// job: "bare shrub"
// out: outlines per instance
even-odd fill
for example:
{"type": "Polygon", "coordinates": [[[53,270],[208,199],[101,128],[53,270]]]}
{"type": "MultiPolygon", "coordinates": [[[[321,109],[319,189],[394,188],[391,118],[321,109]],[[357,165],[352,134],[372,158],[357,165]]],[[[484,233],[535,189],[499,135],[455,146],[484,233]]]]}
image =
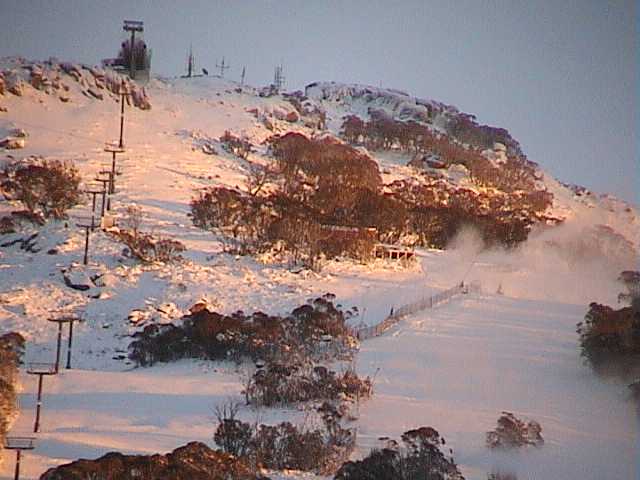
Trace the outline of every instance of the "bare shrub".
{"type": "Polygon", "coordinates": [[[16,228],[16,224],[14,220],[10,217],[6,216],[4,216],[0,218],[0,235],[12,233],[14,233],[16,228]]]}
{"type": "Polygon", "coordinates": [[[180,254],[186,249],[182,243],[176,240],[167,238],[157,238],[150,234],[124,230],[112,233],[129,248],[131,256],[145,263],[150,263],[159,262],[168,263],[177,261],[182,258],[180,254]]]}
{"type": "Polygon", "coordinates": [[[248,168],[247,177],[246,175],[245,184],[248,192],[253,198],[260,193],[266,185],[277,180],[278,176],[277,172],[269,165],[264,166],[259,164],[251,163],[248,168]]]}
{"type": "Polygon", "coordinates": [[[270,218],[267,206],[262,204],[257,198],[237,190],[224,187],[213,187],[206,190],[201,191],[198,197],[193,199],[190,204],[192,220],[195,226],[220,234],[222,238],[233,240],[227,244],[227,251],[242,254],[254,253],[258,248],[265,232],[268,228],[270,218]]]}
{"type": "Polygon", "coordinates": [[[185,251],[186,247],[180,241],[169,238],[155,236],[149,233],[145,233],[141,229],[143,222],[143,213],[140,207],[133,205],[127,207],[120,221],[121,228],[116,231],[109,232],[124,243],[128,248],[131,256],[145,263],[152,263],[157,262],[168,263],[178,261],[182,258],[181,253],[185,251]]]}
{"type": "Polygon", "coordinates": [[[246,456],[250,453],[251,447],[251,441],[254,430],[248,423],[244,423],[236,418],[241,404],[231,401],[227,401],[221,405],[217,405],[214,410],[218,426],[214,435],[214,440],[219,447],[224,451],[238,457],[246,456]]]}
{"type": "Polygon", "coordinates": [[[522,420],[518,419],[513,413],[503,411],[497,422],[497,426],[495,430],[487,432],[486,437],[486,443],[489,448],[515,448],[529,445],[533,445],[538,447],[543,445],[544,441],[541,435],[542,428],[538,422],[532,420],[526,423],[522,420]]]}
{"type": "Polygon", "coordinates": [[[219,140],[222,144],[224,149],[230,153],[241,159],[246,159],[252,151],[252,146],[250,142],[245,138],[241,138],[233,134],[229,131],[225,131],[225,133],[221,136],[219,140]]]}
{"type": "Polygon", "coordinates": [[[142,225],[143,221],[143,214],[142,210],[138,205],[133,205],[127,206],[123,215],[119,223],[135,237],[137,237],[142,225]]]}
{"type": "Polygon", "coordinates": [[[52,217],[56,219],[64,218],[67,210],[80,202],[80,177],[77,169],[72,163],[42,158],[35,158],[25,162],[15,163],[8,166],[3,173],[2,191],[11,198],[22,202],[30,213],[41,213],[46,218],[52,217]]]}

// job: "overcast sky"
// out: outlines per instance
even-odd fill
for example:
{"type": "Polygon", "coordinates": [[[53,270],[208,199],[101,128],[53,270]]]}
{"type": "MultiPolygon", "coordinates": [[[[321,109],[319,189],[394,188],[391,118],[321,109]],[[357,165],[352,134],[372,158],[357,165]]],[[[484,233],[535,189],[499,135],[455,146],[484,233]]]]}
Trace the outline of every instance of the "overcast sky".
{"type": "Polygon", "coordinates": [[[581,184],[600,192],[610,192],[639,204],[640,166],[638,155],[638,9],[634,0],[468,1],[457,0],[375,1],[286,1],[214,1],[0,0],[0,56],[19,55],[32,59],[58,58],[96,64],[104,57],[114,57],[123,38],[122,19],[144,20],[146,41],[153,51],[152,68],[156,74],[173,76],[184,72],[189,44],[193,44],[197,65],[212,70],[223,55],[231,66],[225,76],[236,80],[246,65],[248,84],[261,85],[271,81],[275,64],[282,62],[289,90],[321,79],[398,88],[417,96],[439,100],[476,115],[481,122],[506,128],[520,141],[527,155],[561,180],[581,184]]]}

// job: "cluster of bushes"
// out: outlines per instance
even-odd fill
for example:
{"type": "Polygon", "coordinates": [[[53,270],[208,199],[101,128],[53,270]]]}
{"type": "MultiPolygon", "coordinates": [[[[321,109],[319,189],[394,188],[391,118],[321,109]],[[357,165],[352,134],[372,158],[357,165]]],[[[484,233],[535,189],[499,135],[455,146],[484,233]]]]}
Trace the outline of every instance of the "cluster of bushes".
{"type": "Polygon", "coordinates": [[[596,370],[603,370],[611,368],[624,372],[640,359],[640,311],[631,307],[626,307],[616,310],[608,306],[592,302],[583,322],[578,323],[577,331],[580,336],[581,354],[596,370]]]}
{"type": "Polygon", "coordinates": [[[341,413],[329,404],[324,404],[320,409],[323,422],[322,428],[300,428],[286,421],[276,425],[251,425],[236,418],[237,408],[230,406],[216,410],[218,425],[214,435],[214,441],[225,452],[233,455],[258,468],[281,470],[289,469],[314,472],[321,475],[332,474],[347,459],[355,447],[356,435],[355,430],[343,428],[340,424],[341,413]]]}
{"type": "Polygon", "coordinates": [[[371,256],[375,239],[366,229],[373,225],[362,225],[354,211],[366,205],[360,199],[372,195],[378,195],[382,184],[377,165],[370,157],[334,139],[328,138],[313,140],[297,132],[270,138],[269,145],[276,162],[268,175],[265,171],[251,174],[249,193],[224,187],[215,187],[202,191],[191,203],[191,213],[194,224],[201,228],[216,231],[229,241],[231,250],[243,254],[275,249],[290,253],[294,262],[301,262],[313,268],[318,267],[320,258],[344,255],[365,260],[371,256]],[[257,195],[267,179],[275,185],[268,194],[257,195]],[[336,236],[336,229],[343,229],[343,234],[336,236]]]}
{"type": "Polygon", "coordinates": [[[40,216],[45,219],[51,218],[60,219],[65,217],[65,212],[70,208],[79,203],[81,195],[80,186],[80,177],[78,171],[74,165],[68,162],[35,157],[25,161],[12,163],[6,166],[0,174],[0,190],[7,199],[20,201],[25,207],[31,216],[40,216]]]}
{"type": "Polygon", "coordinates": [[[346,355],[350,354],[355,343],[345,323],[351,312],[343,312],[332,304],[333,295],[327,294],[295,309],[287,317],[271,316],[259,311],[246,316],[241,310],[231,315],[224,315],[204,309],[183,317],[181,326],[151,324],[133,335],[134,340],[129,347],[129,358],[140,366],[147,366],[159,362],[168,362],[183,358],[204,358],[214,360],[232,360],[239,361],[245,358],[270,362],[289,364],[294,363],[296,359],[313,357],[321,348],[323,337],[330,336],[346,355]]]}
{"type": "Polygon", "coordinates": [[[503,412],[498,420],[496,429],[486,433],[486,443],[489,448],[509,448],[520,447],[528,445],[538,446],[542,446],[544,441],[541,435],[542,428],[538,422],[532,420],[525,423],[523,420],[519,419],[511,412],[503,412]]]}
{"type": "Polygon", "coordinates": [[[18,372],[18,368],[24,352],[25,340],[19,333],[8,333],[0,336],[0,451],[4,444],[4,439],[9,427],[9,423],[13,417],[17,407],[16,391],[15,384],[17,380],[18,372]]]}
{"type": "Polygon", "coordinates": [[[497,194],[477,193],[469,189],[452,187],[445,182],[437,180],[424,184],[408,180],[398,180],[386,186],[391,193],[378,202],[377,210],[385,221],[379,223],[380,236],[387,241],[396,242],[406,235],[414,236],[418,245],[444,248],[462,226],[471,226],[481,233],[487,245],[513,246],[527,239],[531,225],[545,218],[544,213],[550,201],[546,191],[522,192],[514,194],[497,194]]]}
{"type": "Polygon", "coordinates": [[[258,474],[241,460],[229,454],[211,449],[201,442],[192,442],[167,454],[141,455],[124,455],[118,452],[111,452],[95,460],[87,460],[83,459],[49,469],[40,478],[44,480],[86,480],[90,479],[111,480],[238,480],[270,480],[258,474]]]}
{"type": "Polygon", "coordinates": [[[353,368],[349,368],[340,374],[323,366],[304,366],[300,364],[285,365],[281,364],[269,364],[264,368],[257,370],[250,380],[245,390],[248,403],[255,405],[274,406],[314,400],[328,400],[347,399],[358,400],[368,398],[372,392],[372,380],[368,377],[364,379],[359,377],[353,368]]]}
{"type": "Polygon", "coordinates": [[[478,124],[475,116],[470,114],[460,113],[449,120],[446,127],[448,132],[460,142],[482,149],[492,148],[495,143],[500,143],[506,146],[508,152],[520,157],[524,156],[519,143],[516,141],[506,129],[494,127],[478,124]]]}
{"type": "Polygon", "coordinates": [[[428,126],[412,121],[400,121],[392,118],[382,111],[372,110],[370,114],[370,120],[366,122],[354,115],[347,116],[343,123],[341,133],[345,140],[353,144],[362,144],[373,150],[387,150],[395,148],[417,155],[429,154],[436,157],[446,165],[459,164],[464,165],[469,171],[472,179],[479,185],[493,187],[506,192],[512,192],[520,190],[529,191],[534,190],[537,178],[534,164],[526,160],[522,154],[517,143],[512,139],[506,130],[477,125],[470,117],[461,117],[453,123],[451,129],[453,136],[442,134],[434,131],[428,126]],[[496,168],[480,151],[492,147],[494,142],[503,142],[512,147],[513,154],[508,156],[506,163],[496,168]],[[453,137],[469,142],[472,146],[468,147],[457,141],[453,137]]]}
{"type": "Polygon", "coordinates": [[[581,354],[597,372],[621,374],[623,376],[634,376],[640,374],[640,317],[640,272],[631,270],[621,272],[619,280],[626,288],[628,292],[619,294],[618,300],[628,302],[630,306],[617,309],[596,303],[590,303],[584,322],[577,323],[577,332],[580,336],[581,354]]]}
{"type": "Polygon", "coordinates": [[[513,245],[526,239],[531,225],[542,217],[552,198],[547,191],[531,190],[491,195],[451,187],[444,182],[418,183],[405,180],[383,186],[376,162],[364,153],[330,138],[312,139],[298,133],[289,133],[268,139],[275,164],[251,177],[249,192],[218,186],[203,190],[191,203],[191,214],[195,226],[219,233],[231,251],[247,254],[273,249],[290,253],[294,262],[317,268],[322,257],[331,258],[342,255],[363,260],[371,258],[376,241],[397,243],[406,239],[417,245],[444,248],[461,226],[470,224],[479,228],[488,244],[513,245]],[[274,187],[259,196],[267,180],[274,187]]]}
{"type": "Polygon", "coordinates": [[[452,457],[448,457],[440,450],[446,443],[436,430],[430,427],[422,427],[404,433],[401,437],[402,445],[394,441],[390,441],[386,448],[373,450],[364,460],[346,462],[338,471],[335,476],[335,480],[415,480],[419,479],[438,480],[465,480],[452,457]]]}

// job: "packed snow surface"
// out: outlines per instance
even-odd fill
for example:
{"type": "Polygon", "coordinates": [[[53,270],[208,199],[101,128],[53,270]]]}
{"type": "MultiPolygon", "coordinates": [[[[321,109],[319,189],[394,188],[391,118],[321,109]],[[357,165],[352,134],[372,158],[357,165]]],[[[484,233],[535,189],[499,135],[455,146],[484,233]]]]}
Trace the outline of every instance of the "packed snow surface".
{"type": "MultiPolygon", "coordinates": [[[[112,450],[134,453],[166,452],[195,439],[212,445],[214,406],[228,398],[241,398],[242,383],[251,367],[189,361],[137,370],[125,359],[130,334],[139,329],[127,318],[135,310],[134,320],[172,322],[203,296],[221,312],[262,310],[271,314],[285,313],[312,297],[332,292],[346,309],[356,305],[361,314],[352,321],[375,324],[396,307],[465,281],[479,281],[485,292],[457,298],[433,310],[408,318],[381,337],[364,342],[356,361],[359,372],[375,376],[374,396],[359,407],[357,458],[365,455],[381,436],[397,437],[406,430],[430,424],[445,437],[467,479],[483,479],[495,468],[516,472],[519,479],[639,479],[638,420],[624,384],[596,377],[580,360],[575,326],[592,300],[614,305],[621,286],[614,281],[628,258],[607,249],[608,241],[586,246],[578,257],[574,245],[597,225],[604,225],[639,248],[640,232],[637,210],[615,198],[575,192],[550,178],[543,180],[555,197],[554,213],[566,219],[564,227],[537,232],[516,251],[482,251],[473,232],[463,232],[451,251],[418,251],[418,261],[408,268],[380,261],[369,265],[330,261],[320,273],[291,270],[282,262],[227,255],[213,235],[191,226],[188,203],[198,189],[214,184],[243,187],[248,164],[223,152],[215,141],[227,130],[249,137],[258,149],[248,160],[264,163],[262,141],[273,133],[294,129],[311,134],[309,127],[280,120],[294,108],[280,96],[260,98],[253,89],[215,78],[153,80],[147,88],[152,110],[126,109],[125,154],[119,157],[113,213],[118,218],[130,204],[142,208],[144,230],[179,240],[187,246],[183,264],[142,266],[122,256],[122,246],[100,231],[92,234],[89,266],[81,266],[85,233],[74,224],[89,215],[90,203],[73,208],[69,222],[53,222],[38,231],[39,254],[28,253],[15,246],[0,249],[0,332],[19,330],[28,340],[27,361],[50,361],[55,351],[55,327],[46,319],[57,313],[75,313],[86,319],[74,331],[74,369],[45,380],[43,419],[36,450],[25,454],[22,478],[36,478],[50,467],[82,457],[91,459],[112,450]],[[513,453],[491,453],[484,445],[484,433],[492,428],[503,409],[541,422],[546,445],[513,453]],[[71,290],[63,283],[63,275],[91,287],[86,291],[71,290]],[[206,154],[202,147],[212,143],[217,154],[206,154]]],[[[103,144],[118,139],[119,105],[111,97],[101,101],[70,92],[68,103],[29,88],[22,97],[0,95],[0,132],[23,127],[28,133],[25,148],[2,156],[40,155],[73,161],[87,180],[111,163],[103,144]]],[[[320,86],[311,98],[329,113],[328,126],[336,131],[344,114],[366,112],[366,105],[341,101],[354,87],[320,86]],[[319,88],[341,95],[321,95],[319,88]]],[[[29,434],[33,426],[36,379],[21,372],[20,415],[10,434],[29,434]]],[[[299,410],[244,410],[246,420],[269,422],[305,417],[299,410]]],[[[421,105],[401,92],[376,92],[376,107],[385,107],[383,95],[392,94],[395,102],[385,105],[393,115],[410,104],[419,112],[421,105]]],[[[396,154],[377,157],[388,178],[404,178],[412,172],[396,154]]],[[[13,456],[5,451],[0,479],[12,478],[13,456]]],[[[272,478],[313,478],[307,474],[286,473],[272,478]]]]}

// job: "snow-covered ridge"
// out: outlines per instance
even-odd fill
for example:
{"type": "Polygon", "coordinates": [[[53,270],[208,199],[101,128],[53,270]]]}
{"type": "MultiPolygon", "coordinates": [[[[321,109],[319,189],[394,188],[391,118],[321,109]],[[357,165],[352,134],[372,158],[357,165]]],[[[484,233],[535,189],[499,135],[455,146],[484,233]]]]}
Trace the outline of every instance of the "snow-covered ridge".
{"type": "Polygon", "coordinates": [[[119,94],[123,86],[129,94],[130,102],[135,106],[141,109],[150,109],[151,105],[144,88],[120,74],[108,69],[68,62],[63,62],[53,57],[45,61],[39,62],[29,61],[20,57],[2,57],[0,61],[0,95],[7,93],[20,97],[31,94],[37,91],[57,97],[61,102],[65,103],[77,101],[78,94],[97,100],[109,98],[119,102],[119,94]]]}
{"type": "Polygon", "coordinates": [[[349,113],[355,114],[366,120],[373,108],[385,111],[390,117],[405,121],[410,120],[444,129],[447,117],[458,113],[457,108],[432,100],[419,99],[409,95],[403,91],[356,84],[344,84],[332,82],[318,82],[307,85],[305,89],[305,95],[314,100],[323,104],[325,108],[333,113],[337,113],[341,110],[342,115],[349,113]],[[328,102],[335,104],[335,108],[326,104],[328,102]]]}
{"type": "Polygon", "coordinates": [[[401,117],[409,117],[409,114],[414,113],[416,121],[431,109],[455,114],[459,112],[457,108],[434,100],[416,98],[401,90],[356,84],[345,84],[333,82],[315,82],[305,86],[305,93],[308,97],[320,100],[342,101],[348,98],[363,98],[370,102],[374,100],[386,105],[391,109],[399,113],[405,112],[401,117]]]}

